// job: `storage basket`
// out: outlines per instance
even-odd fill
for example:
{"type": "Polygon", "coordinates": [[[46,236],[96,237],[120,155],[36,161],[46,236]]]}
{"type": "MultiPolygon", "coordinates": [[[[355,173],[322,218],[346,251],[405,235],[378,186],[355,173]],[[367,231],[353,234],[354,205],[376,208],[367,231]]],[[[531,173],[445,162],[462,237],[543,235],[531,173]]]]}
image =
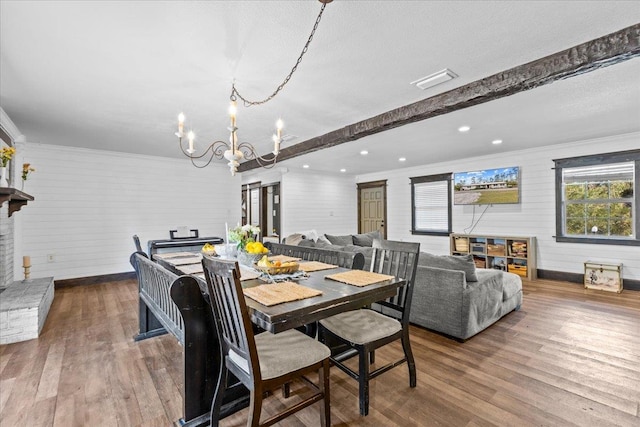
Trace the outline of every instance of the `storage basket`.
{"type": "Polygon", "coordinates": [[[517,274],[518,275],[523,277],[527,277],[527,266],[521,265],[509,264],[508,267],[508,272],[517,274]]]}
{"type": "Polygon", "coordinates": [[[497,256],[505,256],[505,245],[499,244],[488,244],[487,247],[487,251],[488,255],[497,256]]]}

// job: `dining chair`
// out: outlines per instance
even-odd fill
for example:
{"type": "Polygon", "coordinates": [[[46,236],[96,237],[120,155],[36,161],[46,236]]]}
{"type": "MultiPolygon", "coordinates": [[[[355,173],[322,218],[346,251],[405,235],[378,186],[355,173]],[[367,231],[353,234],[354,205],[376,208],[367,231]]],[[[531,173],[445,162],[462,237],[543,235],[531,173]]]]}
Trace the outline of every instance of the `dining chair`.
{"type": "Polygon", "coordinates": [[[226,372],[230,372],[241,381],[250,392],[250,402],[247,426],[271,426],[292,414],[323,399],[323,407],[320,412],[321,426],[330,426],[329,358],[330,350],[320,342],[296,330],[290,330],[276,334],[265,332],[254,335],[240,280],[239,265],[234,261],[211,258],[203,258],[202,263],[212,308],[216,322],[219,335],[222,339],[224,362],[212,404],[211,415],[211,426],[218,426],[221,402],[225,387],[226,372]],[[301,379],[314,391],[312,395],[260,423],[263,400],[267,392],[272,391],[296,379],[301,379]],[[318,371],[319,379],[317,385],[307,379],[307,375],[318,371]]]}
{"type": "Polygon", "coordinates": [[[369,381],[381,374],[406,362],[408,367],[410,388],[416,387],[416,369],[409,338],[409,319],[412,295],[420,248],[420,243],[390,241],[386,240],[381,241],[375,240],[373,246],[373,251],[370,271],[403,278],[406,282],[405,286],[398,288],[396,295],[392,297],[374,304],[370,307],[341,313],[319,321],[318,335],[321,342],[329,344],[333,351],[331,361],[339,368],[359,382],[359,406],[361,415],[367,415],[369,410],[369,381]],[[370,366],[375,363],[375,350],[398,340],[402,342],[403,358],[370,371],[370,366]],[[348,367],[344,362],[357,354],[359,360],[357,372],[348,367]],[[336,355],[336,348],[340,349],[336,355]]]}
{"type": "Polygon", "coordinates": [[[137,236],[139,235],[133,235],[133,239],[136,249],[137,252],[144,252],[141,246],[139,237],[137,236]]]}

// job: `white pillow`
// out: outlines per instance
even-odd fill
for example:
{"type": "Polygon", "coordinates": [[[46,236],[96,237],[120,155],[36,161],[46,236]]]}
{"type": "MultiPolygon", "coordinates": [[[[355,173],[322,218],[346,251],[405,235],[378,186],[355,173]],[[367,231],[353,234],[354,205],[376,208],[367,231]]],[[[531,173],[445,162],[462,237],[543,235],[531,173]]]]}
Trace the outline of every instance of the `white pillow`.
{"type": "Polygon", "coordinates": [[[302,235],[308,240],[312,240],[315,242],[316,242],[319,236],[316,230],[315,229],[311,229],[311,230],[297,232],[297,234],[301,234],[302,235]]]}

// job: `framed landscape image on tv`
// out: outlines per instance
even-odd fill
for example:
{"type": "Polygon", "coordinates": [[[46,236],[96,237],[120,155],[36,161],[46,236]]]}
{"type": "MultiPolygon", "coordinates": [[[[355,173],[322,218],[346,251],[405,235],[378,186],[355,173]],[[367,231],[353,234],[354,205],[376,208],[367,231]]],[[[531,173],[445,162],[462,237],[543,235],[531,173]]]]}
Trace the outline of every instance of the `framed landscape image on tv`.
{"type": "Polygon", "coordinates": [[[518,166],[501,168],[480,170],[476,171],[454,173],[454,205],[478,205],[501,204],[515,204],[520,203],[520,168],[518,166]]]}

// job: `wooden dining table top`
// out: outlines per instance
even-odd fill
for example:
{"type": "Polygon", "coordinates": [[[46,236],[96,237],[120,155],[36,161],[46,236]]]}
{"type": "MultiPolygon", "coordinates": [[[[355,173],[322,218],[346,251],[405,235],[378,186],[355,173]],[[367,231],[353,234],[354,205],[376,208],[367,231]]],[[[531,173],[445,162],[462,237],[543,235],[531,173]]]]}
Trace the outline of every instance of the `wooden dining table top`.
{"type": "MultiPolygon", "coordinates": [[[[338,267],[336,268],[308,273],[308,277],[294,281],[300,285],[321,291],[322,295],[295,301],[287,302],[271,306],[266,306],[248,297],[245,299],[252,321],[258,326],[269,332],[278,333],[314,322],[339,313],[359,308],[390,297],[396,294],[398,288],[405,285],[405,280],[396,277],[366,286],[356,286],[325,278],[326,276],[350,270],[338,267]]],[[[180,264],[184,258],[194,254],[185,253],[181,256],[161,258],[154,256],[154,260],[177,274],[188,274],[183,271],[193,271],[194,264],[180,264]]],[[[259,279],[241,280],[242,288],[248,288],[268,283],[259,279]]],[[[202,284],[201,288],[206,294],[206,283],[203,274],[190,274],[199,279],[202,284]]]]}

